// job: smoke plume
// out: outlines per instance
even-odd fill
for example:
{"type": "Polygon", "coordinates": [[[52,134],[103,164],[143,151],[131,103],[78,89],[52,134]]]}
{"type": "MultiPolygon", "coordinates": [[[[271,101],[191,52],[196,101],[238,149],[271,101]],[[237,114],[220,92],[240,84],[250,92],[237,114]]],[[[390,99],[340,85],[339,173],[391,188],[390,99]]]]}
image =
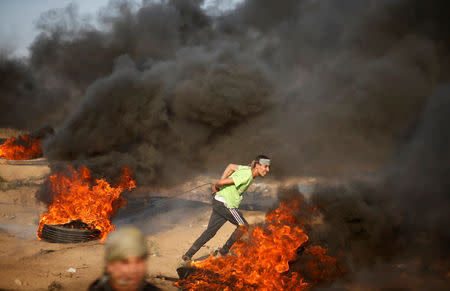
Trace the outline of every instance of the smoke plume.
{"type": "MultiPolygon", "coordinates": [[[[448,39],[444,37],[448,21],[444,13],[447,3],[439,1],[428,4],[417,1],[370,1],[366,4],[355,1],[285,1],[282,5],[266,1],[244,0],[233,9],[218,13],[205,10],[202,1],[173,1],[145,1],[138,5],[128,1],[113,1],[98,12],[98,26],[80,16],[75,5],[44,13],[36,23],[42,33],[32,42],[30,59],[21,64],[20,74],[1,88],[9,96],[19,96],[34,113],[31,122],[18,102],[6,102],[5,107],[10,113],[3,117],[3,124],[12,126],[53,124],[58,130],[55,137],[47,141],[45,151],[54,169],[65,163],[86,164],[100,175],[111,175],[124,165],[132,167],[140,183],[151,183],[187,179],[194,170],[217,170],[230,161],[242,163],[259,153],[269,154],[279,166],[273,172],[275,176],[307,174],[340,175],[356,171],[377,169],[395,155],[398,145],[416,121],[428,97],[438,82],[448,77],[448,39]],[[23,90],[23,80],[32,85],[32,89],[23,90]]],[[[7,59],[16,66],[6,69],[13,72],[20,61],[7,59]]]]}
{"type": "MultiPolygon", "coordinates": [[[[415,127],[400,148],[398,154],[381,170],[368,176],[344,182],[338,185],[328,184],[318,184],[309,201],[304,203],[319,212],[319,219],[304,209],[298,214],[302,221],[309,221],[307,229],[310,236],[310,244],[319,244],[324,246],[339,259],[345,271],[345,276],[340,280],[320,286],[319,290],[353,290],[354,286],[361,286],[366,290],[444,290],[448,288],[448,260],[450,253],[450,215],[448,209],[450,202],[448,194],[450,190],[449,175],[449,142],[450,108],[449,104],[450,84],[439,85],[430,97],[415,127]]],[[[299,261],[294,264],[293,269],[308,276],[307,257],[300,257],[299,261]]],[[[295,198],[304,200],[301,193],[292,190],[281,193],[280,199],[285,200],[295,198]]]]}

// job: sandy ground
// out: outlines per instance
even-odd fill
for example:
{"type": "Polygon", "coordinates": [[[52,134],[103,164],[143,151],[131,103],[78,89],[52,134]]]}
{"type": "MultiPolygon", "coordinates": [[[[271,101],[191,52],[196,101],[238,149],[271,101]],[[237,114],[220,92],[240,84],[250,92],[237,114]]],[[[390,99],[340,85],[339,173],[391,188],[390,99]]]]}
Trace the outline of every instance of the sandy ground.
{"type": "MultiPolygon", "coordinates": [[[[103,244],[98,241],[75,244],[64,244],[50,243],[36,239],[36,231],[40,215],[46,210],[46,206],[35,198],[35,194],[50,171],[44,158],[25,163],[0,162],[0,275],[0,290],[86,290],[90,283],[102,274],[104,249],[103,244]],[[76,272],[69,272],[69,268],[74,268],[76,272]]],[[[176,268],[181,264],[180,257],[206,228],[211,210],[209,202],[209,187],[201,187],[183,194],[179,194],[207,182],[213,181],[214,177],[198,177],[197,181],[171,189],[158,190],[147,188],[139,188],[133,193],[129,194],[127,206],[119,211],[113,221],[116,226],[135,224],[145,232],[151,255],[148,262],[148,280],[165,290],[178,290],[169,278],[177,278],[176,268]]],[[[274,181],[261,180],[252,185],[243,204],[243,213],[249,223],[263,222],[266,211],[274,204],[277,185],[274,181]]],[[[222,245],[235,228],[232,224],[226,223],[214,238],[197,253],[194,259],[208,254],[222,245]]],[[[12,130],[0,131],[0,136],[9,137],[19,132],[12,130]]]]}

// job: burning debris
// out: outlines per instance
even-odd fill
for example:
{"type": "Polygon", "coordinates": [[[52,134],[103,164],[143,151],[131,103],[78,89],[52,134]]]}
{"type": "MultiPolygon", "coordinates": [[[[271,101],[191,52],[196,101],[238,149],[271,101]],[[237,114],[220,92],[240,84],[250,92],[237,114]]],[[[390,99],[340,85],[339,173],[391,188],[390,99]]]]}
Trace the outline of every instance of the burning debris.
{"type": "Polygon", "coordinates": [[[231,250],[232,255],[216,258],[212,256],[203,261],[193,261],[188,268],[178,270],[182,280],[175,284],[185,290],[304,290],[319,282],[330,281],[335,279],[341,275],[343,271],[339,264],[337,259],[328,255],[327,250],[317,245],[311,246],[307,244],[309,238],[304,229],[304,222],[295,218],[295,214],[299,210],[299,201],[292,200],[281,203],[279,208],[267,214],[265,225],[257,226],[249,230],[242,240],[238,241],[231,250]],[[291,265],[296,264],[299,258],[305,256],[302,260],[310,271],[309,283],[302,274],[292,270],[291,265]]]}
{"type": "Polygon", "coordinates": [[[6,140],[0,147],[0,158],[4,159],[17,160],[26,160],[38,158],[42,156],[41,142],[39,139],[26,135],[22,135],[24,136],[14,137],[6,140]]]}
{"type": "Polygon", "coordinates": [[[69,166],[67,169],[68,174],[62,173],[53,174],[49,178],[49,190],[53,197],[53,202],[48,208],[48,212],[41,215],[37,235],[39,239],[45,238],[43,231],[47,225],[57,225],[69,228],[78,228],[77,225],[83,224],[82,229],[97,229],[102,233],[98,236],[103,240],[106,238],[107,234],[115,228],[111,223],[111,218],[116,212],[119,207],[123,206],[126,202],[120,194],[126,190],[131,190],[135,188],[135,182],[131,177],[131,170],[127,168],[123,168],[123,173],[119,180],[120,181],[116,187],[112,187],[105,179],[92,179],[91,173],[87,167],[81,167],[78,172],[69,166]],[[76,225],[73,221],[79,221],[76,225]]]}
{"type": "Polygon", "coordinates": [[[76,220],[65,224],[57,225],[51,225],[45,224],[42,229],[41,238],[49,242],[60,243],[77,243],[92,240],[98,239],[101,235],[101,231],[97,229],[91,229],[88,224],[85,223],[80,220],[76,220]]]}
{"type": "Polygon", "coordinates": [[[4,141],[0,146],[0,159],[19,160],[26,160],[35,159],[41,157],[43,153],[41,145],[41,140],[49,136],[54,134],[54,129],[49,126],[45,126],[33,132],[29,135],[22,135],[17,137],[13,137],[4,141]]]}

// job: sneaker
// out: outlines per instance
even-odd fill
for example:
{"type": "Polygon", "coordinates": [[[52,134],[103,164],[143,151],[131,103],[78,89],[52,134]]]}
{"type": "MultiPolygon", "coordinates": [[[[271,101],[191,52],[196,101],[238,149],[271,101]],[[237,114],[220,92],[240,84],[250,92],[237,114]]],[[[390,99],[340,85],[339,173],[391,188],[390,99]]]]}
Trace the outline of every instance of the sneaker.
{"type": "Polygon", "coordinates": [[[177,269],[189,267],[192,261],[184,261],[184,260],[180,258],[180,259],[177,260],[177,265],[176,263],[177,268],[176,266],[177,269]]]}

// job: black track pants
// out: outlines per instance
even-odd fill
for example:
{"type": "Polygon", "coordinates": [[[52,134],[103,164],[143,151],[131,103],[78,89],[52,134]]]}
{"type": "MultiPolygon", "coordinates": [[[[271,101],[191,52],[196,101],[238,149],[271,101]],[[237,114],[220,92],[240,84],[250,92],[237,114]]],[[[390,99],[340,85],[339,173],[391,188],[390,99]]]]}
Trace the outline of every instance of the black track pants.
{"type": "Polygon", "coordinates": [[[223,225],[227,221],[228,221],[237,226],[236,230],[233,232],[227,241],[221,249],[220,252],[223,256],[226,254],[234,243],[241,237],[243,233],[239,226],[242,225],[248,225],[247,221],[244,218],[239,210],[235,209],[230,209],[225,206],[222,202],[212,199],[212,203],[213,209],[207,228],[201,235],[194,243],[191,248],[184,254],[190,258],[205,244],[212,238],[223,225]]]}

